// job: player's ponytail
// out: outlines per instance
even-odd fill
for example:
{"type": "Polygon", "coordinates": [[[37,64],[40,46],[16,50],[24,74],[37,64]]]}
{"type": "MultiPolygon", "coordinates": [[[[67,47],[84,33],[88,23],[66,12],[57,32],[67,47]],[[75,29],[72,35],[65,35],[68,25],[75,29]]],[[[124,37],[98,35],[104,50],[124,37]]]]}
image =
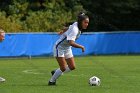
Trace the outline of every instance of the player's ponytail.
{"type": "Polygon", "coordinates": [[[78,21],[78,26],[79,30],[82,30],[82,21],[86,19],[87,18],[89,18],[85,13],[81,12],[78,14],[77,23],[78,21]]]}

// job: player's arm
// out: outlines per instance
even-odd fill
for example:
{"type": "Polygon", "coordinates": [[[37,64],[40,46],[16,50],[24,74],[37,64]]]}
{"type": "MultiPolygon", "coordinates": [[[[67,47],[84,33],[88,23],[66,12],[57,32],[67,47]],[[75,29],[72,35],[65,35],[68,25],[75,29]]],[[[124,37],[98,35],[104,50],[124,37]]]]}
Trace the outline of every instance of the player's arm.
{"type": "Polygon", "coordinates": [[[68,30],[68,27],[64,27],[60,32],[57,33],[60,35],[64,33],[68,30]]]}
{"type": "Polygon", "coordinates": [[[74,47],[77,48],[81,48],[83,53],[85,50],[84,46],[81,45],[76,43],[72,40],[69,40],[69,44],[74,47]]]}
{"type": "Polygon", "coordinates": [[[66,23],[62,30],[59,32],[57,33],[60,35],[66,32],[69,28],[69,26],[71,26],[73,22],[68,22],[70,23],[66,23]]]}
{"type": "Polygon", "coordinates": [[[72,47],[79,48],[83,49],[82,50],[83,53],[85,50],[84,46],[81,45],[76,43],[75,41],[79,30],[78,28],[74,26],[75,27],[72,27],[68,35],[67,34],[67,39],[69,43],[72,47]]]}

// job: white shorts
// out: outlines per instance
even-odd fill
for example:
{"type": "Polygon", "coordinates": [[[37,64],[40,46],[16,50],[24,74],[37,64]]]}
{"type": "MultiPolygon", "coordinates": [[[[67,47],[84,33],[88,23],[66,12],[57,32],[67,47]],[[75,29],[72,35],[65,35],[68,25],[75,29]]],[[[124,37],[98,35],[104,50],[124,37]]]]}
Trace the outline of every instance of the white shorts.
{"type": "Polygon", "coordinates": [[[57,46],[57,50],[55,46],[54,45],[54,57],[65,57],[65,59],[67,59],[73,57],[73,54],[71,48],[72,47],[65,49],[58,47],[57,46]]]}

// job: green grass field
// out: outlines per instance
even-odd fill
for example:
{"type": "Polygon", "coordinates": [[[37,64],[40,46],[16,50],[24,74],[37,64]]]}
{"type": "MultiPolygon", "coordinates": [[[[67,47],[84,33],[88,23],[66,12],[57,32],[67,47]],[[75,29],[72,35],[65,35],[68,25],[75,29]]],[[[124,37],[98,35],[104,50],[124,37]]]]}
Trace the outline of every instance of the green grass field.
{"type": "Polygon", "coordinates": [[[57,82],[57,86],[47,86],[48,80],[49,80],[51,76],[50,71],[56,68],[58,68],[58,64],[54,58],[47,58],[19,59],[0,59],[0,76],[5,78],[7,82],[1,83],[0,84],[0,93],[140,93],[140,56],[91,56],[87,57],[77,57],[75,58],[76,64],[76,68],[73,72],[67,73],[60,77],[57,82]],[[101,85],[98,87],[89,86],[88,81],[88,79],[92,76],[96,76],[100,78],[101,80],[101,85]]]}

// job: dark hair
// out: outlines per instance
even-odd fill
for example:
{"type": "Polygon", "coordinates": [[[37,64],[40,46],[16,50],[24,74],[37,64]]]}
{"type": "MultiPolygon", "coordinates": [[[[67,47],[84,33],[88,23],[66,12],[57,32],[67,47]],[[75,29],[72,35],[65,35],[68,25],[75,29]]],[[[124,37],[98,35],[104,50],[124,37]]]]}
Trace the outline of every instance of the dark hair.
{"type": "Polygon", "coordinates": [[[79,30],[82,30],[82,21],[86,19],[87,18],[89,18],[85,13],[81,12],[78,14],[78,19],[77,17],[78,21],[77,19],[78,25],[79,30]]]}

